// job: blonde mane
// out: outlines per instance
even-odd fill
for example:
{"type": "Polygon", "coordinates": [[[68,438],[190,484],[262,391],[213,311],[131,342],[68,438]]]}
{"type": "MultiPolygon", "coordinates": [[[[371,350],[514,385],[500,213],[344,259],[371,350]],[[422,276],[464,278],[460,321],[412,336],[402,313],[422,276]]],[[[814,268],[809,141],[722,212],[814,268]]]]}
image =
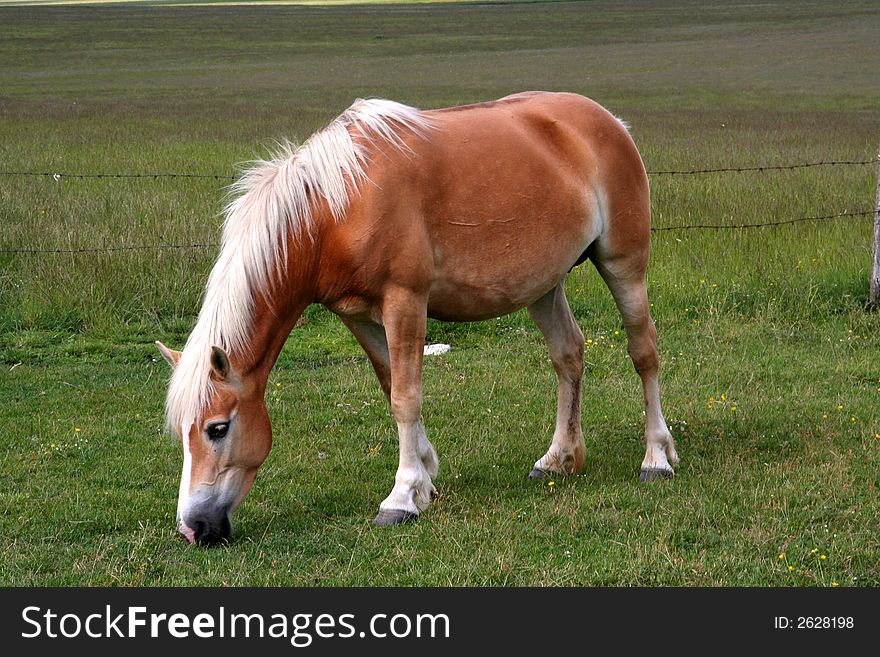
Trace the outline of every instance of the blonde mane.
{"type": "Polygon", "coordinates": [[[384,142],[400,149],[406,149],[401,128],[423,137],[431,127],[428,118],[417,109],[382,99],[359,100],[324,129],[314,134],[298,148],[285,141],[270,159],[253,162],[230,188],[231,201],[225,206],[221,251],[209,277],[201,310],[170,381],[166,403],[166,430],[187,433],[213,392],[210,376],[210,354],[212,346],[219,346],[228,352],[246,353],[254,305],[258,295],[267,293],[275,277],[283,274],[287,263],[288,239],[298,243],[313,239],[318,220],[314,212],[314,201],[319,198],[327,202],[333,221],[343,221],[352,195],[367,178],[368,146],[384,142]],[[362,139],[353,140],[352,131],[362,139]]]}

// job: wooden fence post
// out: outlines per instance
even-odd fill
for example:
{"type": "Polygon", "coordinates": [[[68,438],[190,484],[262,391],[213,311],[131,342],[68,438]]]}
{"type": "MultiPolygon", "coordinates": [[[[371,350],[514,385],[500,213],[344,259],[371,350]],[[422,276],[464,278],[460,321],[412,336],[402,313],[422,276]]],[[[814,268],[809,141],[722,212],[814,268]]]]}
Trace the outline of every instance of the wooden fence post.
{"type": "Polygon", "coordinates": [[[877,310],[880,306],[880,152],[877,156],[878,167],[877,174],[877,185],[874,215],[873,246],[872,250],[873,262],[870,285],[868,305],[870,309],[877,310]]]}

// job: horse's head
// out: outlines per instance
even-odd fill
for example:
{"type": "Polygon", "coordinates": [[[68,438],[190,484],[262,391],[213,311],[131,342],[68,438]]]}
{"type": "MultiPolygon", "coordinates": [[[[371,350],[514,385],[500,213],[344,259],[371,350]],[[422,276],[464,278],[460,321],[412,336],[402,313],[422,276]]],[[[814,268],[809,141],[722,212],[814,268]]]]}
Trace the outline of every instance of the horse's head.
{"type": "MultiPolygon", "coordinates": [[[[263,387],[240,373],[232,366],[226,353],[220,347],[213,347],[208,355],[207,376],[203,403],[197,405],[201,410],[187,415],[173,414],[168,418],[185,418],[171,426],[180,435],[184,459],[179,492],[177,514],[178,531],[191,543],[213,544],[228,538],[232,532],[231,516],[251,487],[260,466],[268,455],[272,440],[271,426],[265,404],[263,387]]],[[[165,359],[177,370],[183,354],[169,349],[157,341],[157,346],[165,359]]]]}

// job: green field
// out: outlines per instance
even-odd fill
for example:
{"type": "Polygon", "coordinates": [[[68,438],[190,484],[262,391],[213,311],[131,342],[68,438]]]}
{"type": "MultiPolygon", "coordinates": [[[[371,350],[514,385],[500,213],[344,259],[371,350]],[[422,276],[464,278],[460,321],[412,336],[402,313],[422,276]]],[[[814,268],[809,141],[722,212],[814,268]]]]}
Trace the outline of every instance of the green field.
{"type": "MultiPolygon", "coordinates": [[[[396,429],[366,358],[336,318],[315,306],[292,334],[271,377],[268,403],[276,444],[238,515],[232,542],[215,550],[189,547],[175,537],[174,520],[181,456],[174,439],[161,434],[167,368],[151,343],[157,339],[180,349],[193,323],[215,248],[150,248],[101,252],[88,249],[217,243],[225,181],[211,179],[0,176],[0,585],[285,585],[483,585],[868,586],[880,584],[876,530],[880,522],[880,318],[865,310],[871,257],[871,217],[861,216],[752,229],[657,231],[654,235],[650,291],[659,332],[665,411],[683,460],[675,479],[642,486],[636,477],[643,453],[640,390],[610,296],[589,265],[569,277],[569,299],[587,339],[584,408],[587,462],[583,473],[538,484],[525,477],[553,434],[556,383],[540,335],[523,313],[480,324],[429,324],[429,339],[452,343],[451,353],[427,361],[424,416],[440,457],[439,497],[418,522],[386,530],[370,523],[392,483],[397,461],[396,429]],[[15,253],[23,249],[88,250],[80,253],[15,253]]],[[[154,6],[168,3],[0,8],[0,171],[95,174],[180,173],[231,176],[237,163],[262,156],[277,138],[305,139],[359,97],[387,97],[425,108],[490,99],[524,89],[569,90],[589,95],[629,122],[649,171],[873,160],[880,142],[880,11],[874,2],[559,2],[369,6],[154,6]]],[[[877,167],[854,164],[776,171],[651,176],[655,226],[762,223],[873,209],[877,167]]]]}

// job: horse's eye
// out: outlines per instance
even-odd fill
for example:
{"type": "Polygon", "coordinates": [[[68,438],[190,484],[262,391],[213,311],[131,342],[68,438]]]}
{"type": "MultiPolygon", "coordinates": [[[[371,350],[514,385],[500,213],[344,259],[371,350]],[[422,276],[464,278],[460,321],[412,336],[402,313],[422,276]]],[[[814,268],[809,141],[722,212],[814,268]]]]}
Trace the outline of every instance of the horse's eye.
{"type": "Polygon", "coordinates": [[[208,425],[206,428],[206,433],[209,439],[213,441],[219,440],[225,437],[228,431],[229,425],[227,422],[221,422],[208,425]]]}

